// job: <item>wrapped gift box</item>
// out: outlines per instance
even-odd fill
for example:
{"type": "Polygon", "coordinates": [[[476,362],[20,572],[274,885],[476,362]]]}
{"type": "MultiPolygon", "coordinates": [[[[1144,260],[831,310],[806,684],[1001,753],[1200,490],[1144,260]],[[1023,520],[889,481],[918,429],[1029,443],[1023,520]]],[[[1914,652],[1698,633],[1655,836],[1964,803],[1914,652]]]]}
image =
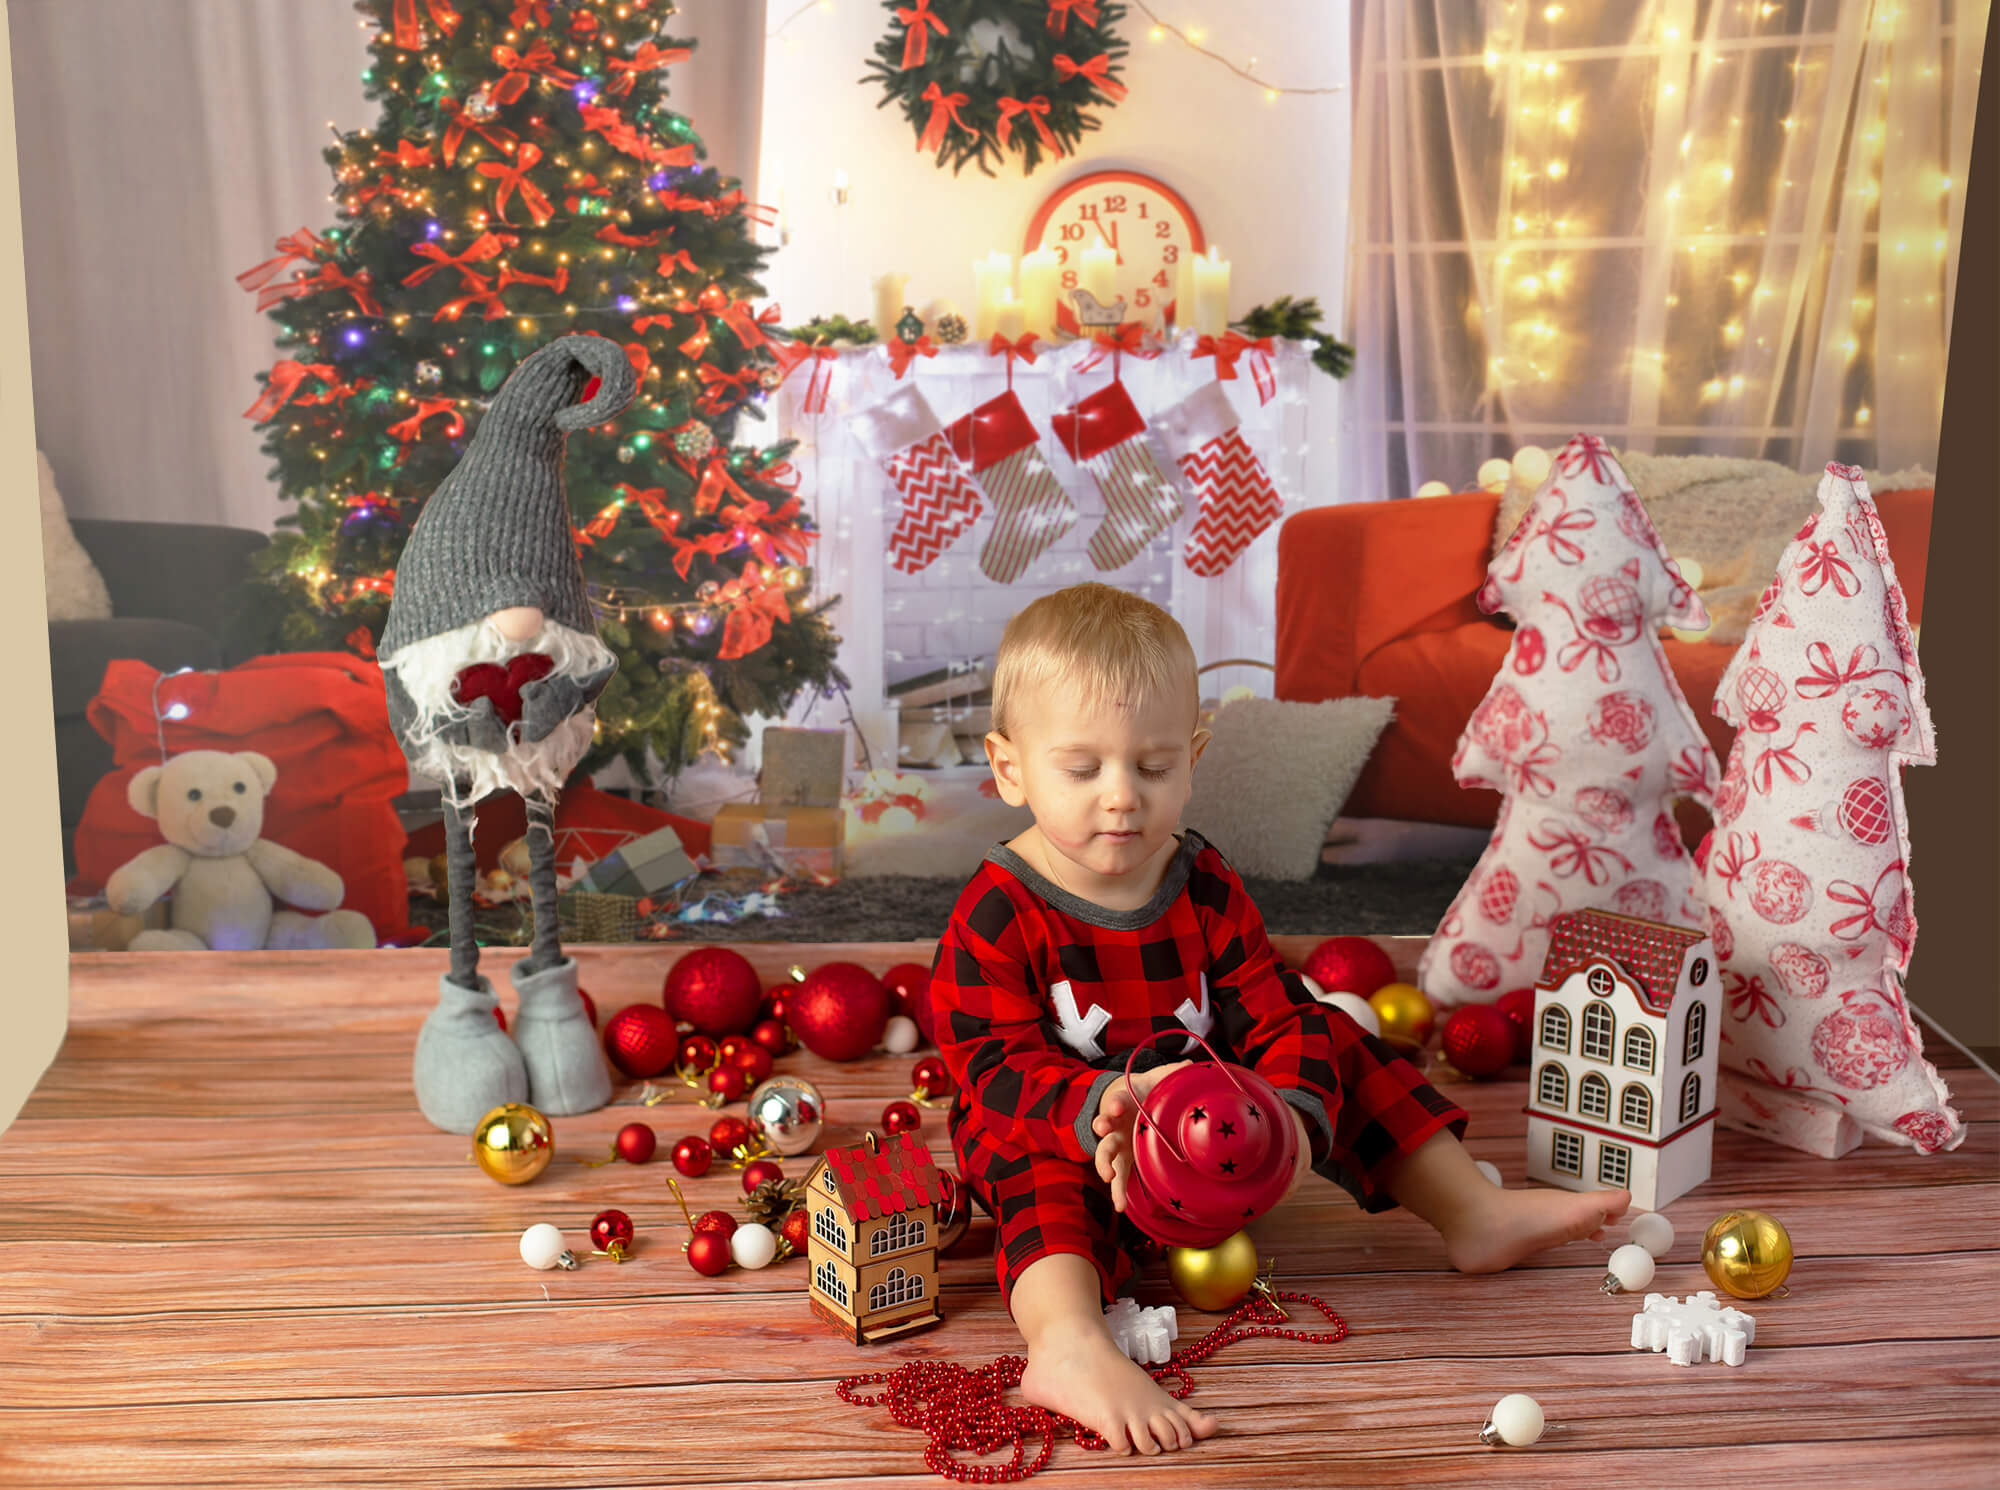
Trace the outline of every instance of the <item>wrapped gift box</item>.
{"type": "Polygon", "coordinates": [[[763,731],[759,794],[764,803],[825,808],[838,806],[844,779],[846,736],[844,730],[814,730],[771,726],[763,731]]]}
{"type": "Polygon", "coordinates": [[[657,894],[698,872],[673,828],[661,828],[627,843],[591,865],[574,887],[589,892],[637,898],[657,894]]]}
{"type": "Polygon", "coordinates": [[[711,864],[718,869],[747,868],[835,876],[841,872],[844,838],[845,813],[837,806],[799,806],[762,802],[725,804],[717,813],[711,828],[711,864]]]}

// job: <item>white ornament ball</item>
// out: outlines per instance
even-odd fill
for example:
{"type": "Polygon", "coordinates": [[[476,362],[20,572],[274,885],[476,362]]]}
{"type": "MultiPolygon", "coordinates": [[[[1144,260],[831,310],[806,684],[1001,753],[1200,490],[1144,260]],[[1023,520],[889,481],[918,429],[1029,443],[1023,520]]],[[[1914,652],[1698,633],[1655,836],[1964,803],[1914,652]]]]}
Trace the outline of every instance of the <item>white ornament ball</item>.
{"type": "Polygon", "coordinates": [[[1609,1273],[1623,1291],[1632,1292],[1644,1289],[1653,1279],[1656,1271],[1654,1257],[1645,1247],[1628,1243],[1612,1251],[1608,1264],[1609,1273]]]}
{"type": "Polygon", "coordinates": [[[1503,1177],[1497,1166],[1488,1161],[1475,1161],[1475,1166],[1484,1177],[1492,1184],[1497,1187],[1503,1187],[1503,1177]]]}
{"type": "Polygon", "coordinates": [[[1550,455],[1543,447],[1527,444],[1516,451],[1510,465],[1512,479],[1518,486],[1529,489],[1538,488],[1547,477],[1552,464],[1550,455]]]}
{"type": "Polygon", "coordinates": [[[1504,491],[1512,473],[1512,463],[1504,458],[1496,457],[1484,461],[1478,468],[1476,479],[1480,489],[1496,493],[1504,491]]]}
{"type": "Polygon", "coordinates": [[[565,1265],[564,1259],[568,1257],[567,1267],[575,1267],[574,1257],[565,1246],[561,1231],[554,1224],[538,1223],[527,1228],[520,1237],[519,1248],[523,1261],[533,1269],[548,1270],[565,1265]]]}
{"type": "Polygon", "coordinates": [[[1643,1248],[1654,1259],[1663,1258],[1673,1245],[1676,1233],[1672,1223],[1664,1216],[1654,1212],[1639,1214],[1632,1222],[1629,1231],[1631,1243],[1643,1248]]]}
{"type": "Polygon", "coordinates": [[[1513,1393],[1500,1398],[1489,1415],[1489,1420],[1501,1440],[1510,1446],[1523,1447],[1535,1443],[1542,1435],[1545,1425],[1544,1411],[1537,1400],[1525,1394],[1513,1393]]]}
{"type": "Polygon", "coordinates": [[[777,1237],[768,1227],[760,1223],[749,1222],[739,1225],[730,1237],[731,1256],[736,1265],[747,1270],[757,1270],[769,1265],[776,1257],[777,1237]]]}
{"type": "Polygon", "coordinates": [[[1437,480],[1423,482],[1416,490],[1414,495],[1418,498],[1427,498],[1445,496],[1452,494],[1452,488],[1448,483],[1437,480]]]}
{"type": "Polygon", "coordinates": [[[912,1018],[902,1015],[895,1015],[888,1020],[881,1042],[882,1048],[890,1054],[909,1054],[918,1047],[921,1039],[920,1029],[912,1018]]]}
{"type": "Polygon", "coordinates": [[[1321,995],[1321,1001],[1345,1011],[1367,1034],[1379,1037],[1381,1033],[1380,1019],[1377,1013],[1367,1000],[1349,992],[1338,991],[1321,995]]]}

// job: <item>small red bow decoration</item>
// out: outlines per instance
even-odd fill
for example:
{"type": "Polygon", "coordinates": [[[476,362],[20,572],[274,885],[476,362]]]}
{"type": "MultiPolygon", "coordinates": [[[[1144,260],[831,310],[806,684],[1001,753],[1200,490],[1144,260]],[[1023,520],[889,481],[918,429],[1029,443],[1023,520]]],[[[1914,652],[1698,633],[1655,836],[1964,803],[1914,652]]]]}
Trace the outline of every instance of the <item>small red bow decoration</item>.
{"type": "Polygon", "coordinates": [[[553,275],[543,276],[516,269],[512,265],[502,264],[495,290],[503,292],[514,284],[530,284],[544,287],[559,295],[567,289],[568,266],[559,264],[553,275]]]}
{"type": "Polygon", "coordinates": [[[1059,78],[1066,81],[1080,75],[1115,102],[1128,96],[1129,89],[1106,74],[1111,62],[1108,54],[1101,53],[1080,65],[1067,55],[1058,53],[1052,57],[1052,64],[1059,78]]]}
{"type": "Polygon", "coordinates": [[[790,622],[792,617],[782,586],[774,583],[766,587],[761,567],[754,560],[744,566],[743,579],[747,593],[745,599],[731,610],[725,623],[723,642],[718,653],[719,658],[730,659],[744,656],[764,646],[770,639],[775,622],[790,622]]]}
{"type": "Polygon", "coordinates": [[[1115,376],[1118,356],[1128,353],[1147,359],[1160,356],[1160,348],[1145,348],[1145,329],[1139,322],[1125,322],[1111,330],[1098,330],[1091,338],[1099,349],[1078,364],[1076,370],[1080,373],[1090,371],[1103,361],[1106,351],[1113,355],[1115,376]]]}
{"type": "Polygon", "coordinates": [[[331,263],[323,263],[315,275],[300,281],[299,293],[304,294],[327,290],[346,290],[354,299],[357,306],[364,315],[379,317],[382,313],[380,306],[373,298],[370,272],[364,269],[357,274],[350,274],[331,263]]]}
{"type": "Polygon", "coordinates": [[[712,416],[718,414],[738,395],[747,397],[758,381],[759,369],[753,366],[743,368],[733,373],[722,371],[710,363],[702,362],[697,369],[699,379],[703,386],[697,402],[701,412],[712,416]]]}
{"type": "Polygon", "coordinates": [[[1025,332],[1011,343],[1003,334],[994,333],[988,344],[989,354],[1006,356],[1008,384],[1011,391],[1014,359],[1018,358],[1032,366],[1036,360],[1035,344],[1037,339],[1035,333],[1025,332]]]}
{"type": "Polygon", "coordinates": [[[431,261],[415,270],[401,281],[403,285],[413,287],[421,284],[441,269],[450,268],[458,270],[462,276],[461,287],[472,286],[484,287],[487,282],[484,276],[468,266],[494,258],[519,240],[487,231],[455,257],[436,243],[424,241],[414,244],[411,249],[412,254],[431,261]]]}
{"type": "Polygon", "coordinates": [[[517,0],[509,20],[509,26],[517,30],[523,27],[531,16],[539,26],[548,27],[551,23],[549,0],[517,0]]]}
{"type": "Polygon", "coordinates": [[[1049,0],[1049,9],[1047,19],[1047,30],[1065,35],[1069,14],[1073,11],[1082,24],[1095,27],[1099,19],[1096,0],[1049,0]]]}
{"type": "Polygon", "coordinates": [[[288,264],[298,260],[309,264],[322,254],[332,254],[332,246],[307,226],[276,240],[277,255],[238,275],[237,282],[245,291],[260,290],[256,309],[261,312],[282,300],[305,293],[307,277],[303,270],[294,272],[292,282],[282,287],[271,287],[269,282],[288,264]]]}
{"type": "Polygon", "coordinates": [[[282,359],[273,366],[264,391],[243,416],[259,423],[267,420],[292,399],[306,376],[315,376],[332,386],[339,383],[338,369],[333,364],[304,364],[291,359],[282,359]]]}
{"type": "Polygon", "coordinates": [[[607,64],[608,70],[617,76],[606,90],[610,95],[621,96],[631,91],[639,74],[668,66],[687,59],[693,54],[690,48],[661,48],[649,40],[630,58],[612,57],[607,64]]]}
{"type": "Polygon", "coordinates": [[[1558,453],[1556,465],[1563,476],[1573,477],[1587,470],[1596,480],[1611,482],[1608,466],[1610,457],[1608,447],[1600,437],[1580,433],[1558,453]]]}
{"type": "Polygon", "coordinates": [[[1808,543],[1800,568],[1800,592],[1807,596],[1815,595],[1830,582],[1840,598],[1850,598],[1859,593],[1862,584],[1852,568],[1839,553],[1836,541],[1829,540],[1816,544],[1808,543]]]}
{"type": "Polygon", "coordinates": [[[912,361],[919,356],[930,358],[936,357],[939,349],[927,335],[922,335],[913,343],[903,341],[900,337],[890,339],[886,345],[889,361],[896,378],[901,379],[906,373],[912,361]]]}
{"type": "Polygon", "coordinates": [[[932,105],[932,112],[919,143],[919,151],[929,153],[936,153],[943,146],[948,125],[955,126],[965,133],[977,136],[978,131],[967,125],[957,111],[969,101],[969,95],[962,92],[944,93],[937,82],[932,81],[921,96],[923,101],[932,105]]]}
{"type": "Polygon", "coordinates": [[[1219,338],[1205,334],[1200,336],[1191,355],[1197,357],[1214,356],[1216,363],[1218,380],[1227,381],[1237,379],[1236,362],[1247,353],[1251,353],[1251,369],[1254,383],[1260,395],[1260,404],[1268,403],[1275,390],[1275,380],[1270,367],[1271,337],[1251,339],[1231,330],[1219,338]]]}
{"type": "Polygon", "coordinates": [[[561,86],[571,86],[580,81],[580,75],[558,66],[552,45],[544,38],[536,41],[525,55],[504,44],[493,47],[492,58],[505,71],[501,79],[491,87],[490,96],[496,105],[505,105],[514,102],[526,92],[534,76],[538,74],[561,86]]]}
{"type": "MultiPolygon", "coordinates": [[[[393,17],[395,43],[399,49],[406,51],[419,50],[424,44],[423,32],[418,13],[417,0],[396,0],[393,17]]],[[[459,16],[448,0],[428,0],[428,12],[432,22],[443,36],[449,37],[454,33],[460,21],[459,16]]]]}
{"type": "Polygon", "coordinates": [[[521,145],[512,164],[495,161],[482,161],[475,166],[478,173],[494,178],[497,185],[495,201],[496,214],[504,222],[510,221],[506,214],[509,199],[517,188],[537,225],[545,224],[554,214],[552,204],[526,173],[542,160],[541,148],[531,142],[521,145]]]}
{"type": "Polygon", "coordinates": [[[948,29],[943,20],[929,10],[931,0],[916,0],[913,8],[897,8],[896,15],[905,28],[904,47],[900,71],[923,66],[927,59],[929,28],[934,28],[940,36],[948,34],[948,29]]]}
{"type": "Polygon", "coordinates": [[[395,152],[378,151],[375,158],[377,164],[399,166],[406,169],[429,167],[433,163],[429,145],[419,146],[406,139],[399,141],[395,152]]]}
{"type": "Polygon", "coordinates": [[[691,254],[685,248],[663,253],[658,261],[657,272],[664,277],[671,277],[680,269],[692,275],[700,272],[691,254]]]}
{"type": "Polygon", "coordinates": [[[1036,128],[1046,149],[1059,156],[1064,153],[1057,138],[1049,129],[1045,121],[1050,109],[1049,100],[1042,94],[1025,101],[1005,96],[998,98],[999,116],[995,134],[1003,149],[1010,144],[1013,118],[1024,112],[1036,128]]]}
{"type": "Polygon", "coordinates": [[[507,308],[499,292],[483,277],[475,275],[470,277],[466,293],[447,302],[434,313],[434,321],[457,321],[467,312],[477,308],[482,309],[482,320],[498,319],[507,313],[507,308]]]}
{"type": "Polygon", "coordinates": [[[400,441],[409,442],[421,437],[423,424],[434,415],[442,414],[447,416],[446,439],[456,439],[462,436],[465,430],[464,420],[456,411],[455,401],[448,397],[418,399],[416,412],[407,418],[389,427],[388,433],[400,441]]]}
{"type": "Polygon", "coordinates": [[[441,146],[441,154],[445,164],[455,164],[455,158],[466,132],[476,133],[502,154],[511,154],[517,146],[517,136],[510,130],[497,124],[472,118],[465,112],[463,104],[458,99],[443,99],[437,107],[453,121],[446,130],[441,146]]]}
{"type": "Polygon", "coordinates": [[[763,325],[776,324],[779,318],[778,306],[769,306],[762,314],[753,314],[749,302],[737,300],[729,302],[719,311],[718,318],[729,328],[744,348],[751,349],[769,344],[769,338],[762,329],[763,325]]]}
{"type": "Polygon", "coordinates": [[[1587,834],[1552,820],[1546,820],[1528,836],[1531,846],[1550,853],[1550,869],[1559,878],[1567,878],[1581,871],[1586,882],[1593,886],[1608,883],[1610,878],[1609,861],[1615,860],[1628,873],[1632,868],[1631,860],[1608,846],[1595,844],[1587,834]]]}
{"type": "Polygon", "coordinates": [[[800,364],[810,362],[812,366],[805,397],[801,406],[803,412],[813,414],[824,413],[831,382],[831,364],[838,356],[837,350],[829,346],[821,347],[795,341],[786,343],[771,343],[771,351],[780,369],[780,386],[787,380],[800,364]]]}
{"type": "Polygon", "coordinates": [[[504,665],[490,662],[475,663],[461,670],[453,681],[452,696],[456,703],[469,707],[482,698],[491,699],[496,714],[505,725],[512,726],[520,721],[523,710],[521,690],[527,683],[547,676],[554,668],[553,658],[544,653],[524,653],[509,659],[504,665]]]}
{"type": "Polygon", "coordinates": [[[655,247],[662,233],[658,230],[642,235],[635,235],[624,232],[613,223],[606,223],[593,235],[597,240],[634,248],[644,249],[655,247]]]}

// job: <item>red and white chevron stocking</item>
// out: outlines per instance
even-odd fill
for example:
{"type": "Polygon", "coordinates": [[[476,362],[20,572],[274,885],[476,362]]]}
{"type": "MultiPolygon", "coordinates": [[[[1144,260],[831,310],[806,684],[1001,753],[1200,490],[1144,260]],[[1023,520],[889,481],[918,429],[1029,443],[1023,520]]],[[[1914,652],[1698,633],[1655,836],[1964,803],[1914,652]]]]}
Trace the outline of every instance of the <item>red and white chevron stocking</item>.
{"type": "Polygon", "coordinates": [[[1106,519],[1088,540],[1087,553],[1100,572],[1118,568],[1136,558],[1157,535],[1180,518],[1185,508],[1175,480],[1156,462],[1145,436],[1146,425],[1121,382],[1115,381],[1052,417],[1052,428],[1070,457],[1090,471],[1105,501],[1106,519]]]}
{"type": "Polygon", "coordinates": [[[1164,446],[1199,499],[1199,509],[1183,551],[1190,571],[1205,578],[1225,573],[1251,542],[1282,515],[1283,501],[1261,462],[1244,439],[1237,416],[1219,383],[1209,383],[1158,416],[1154,423],[1164,446]]]}
{"type": "Polygon", "coordinates": [[[902,498],[902,511],[887,542],[893,567],[911,574],[923,570],[975,523],[983,508],[980,490],[960,463],[940,422],[916,386],[907,384],[876,405],[852,415],[851,426],[859,443],[881,466],[902,498]]]}
{"type": "Polygon", "coordinates": [[[979,567],[987,577],[1002,584],[1012,583],[1037,559],[1071,530],[1079,516],[1076,508],[1054,476],[1042,452],[1038,434],[1015,394],[1010,390],[965,415],[948,428],[947,436],[957,457],[970,467],[983,492],[994,501],[997,522],[978,552],[979,567]]]}

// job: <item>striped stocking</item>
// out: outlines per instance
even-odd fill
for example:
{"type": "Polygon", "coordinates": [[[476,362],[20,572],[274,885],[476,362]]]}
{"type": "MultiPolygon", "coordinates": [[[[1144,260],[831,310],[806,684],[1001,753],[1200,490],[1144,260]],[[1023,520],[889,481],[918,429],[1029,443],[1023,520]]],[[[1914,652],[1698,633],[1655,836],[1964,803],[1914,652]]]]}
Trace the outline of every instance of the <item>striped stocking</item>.
{"type": "Polygon", "coordinates": [[[985,576],[1001,584],[1013,583],[1027,567],[1067,534],[1077,521],[1078,511],[1049,468],[1030,418],[1011,389],[955,422],[946,432],[956,456],[971,468],[980,487],[994,501],[996,524],[979,551],[978,563],[985,576]]]}
{"type": "Polygon", "coordinates": [[[1199,510],[1183,551],[1189,570],[1197,575],[1210,578],[1225,572],[1257,537],[1283,514],[1283,501],[1257,456],[1244,439],[1235,413],[1219,382],[1208,384],[1155,418],[1161,441],[1199,498],[1199,510]]]}
{"type": "Polygon", "coordinates": [[[1105,501],[1106,519],[1090,538],[1086,549],[1094,566],[1101,571],[1119,568],[1135,559],[1158,534],[1180,518],[1185,508],[1174,480],[1157,463],[1145,437],[1146,426],[1122,383],[1115,381],[1052,418],[1053,430],[1073,460],[1089,469],[1105,501]]]}
{"type": "Polygon", "coordinates": [[[902,499],[902,511],[887,542],[891,565],[908,574],[923,570],[975,523],[983,507],[980,490],[961,465],[940,422],[918,389],[912,384],[898,389],[881,402],[852,416],[851,426],[859,443],[881,465],[902,499]]]}

